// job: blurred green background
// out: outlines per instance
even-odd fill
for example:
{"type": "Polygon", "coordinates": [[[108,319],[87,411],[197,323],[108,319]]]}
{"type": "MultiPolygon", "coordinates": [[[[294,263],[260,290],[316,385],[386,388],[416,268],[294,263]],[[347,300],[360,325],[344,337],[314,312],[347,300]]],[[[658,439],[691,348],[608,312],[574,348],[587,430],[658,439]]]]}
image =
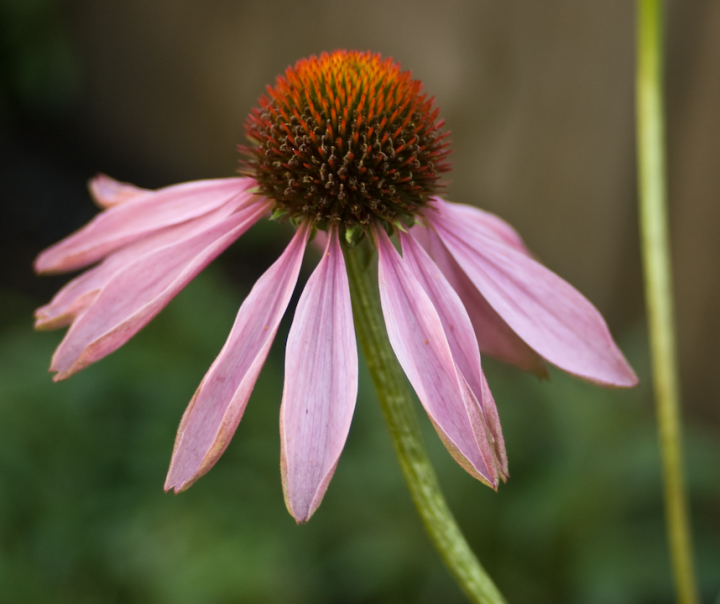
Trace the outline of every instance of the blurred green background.
{"type": "MultiPolygon", "coordinates": [[[[64,383],[53,384],[46,367],[63,333],[33,333],[32,310],[50,299],[67,277],[35,278],[30,267],[36,253],[85,223],[95,212],[84,182],[98,171],[148,187],[234,173],[244,117],[273,77],[301,56],[341,47],[369,49],[393,56],[422,79],[448,121],[455,149],[449,197],[495,211],[515,224],[542,260],[581,289],[599,306],[642,381],[633,391],[601,390],[553,370],[547,383],[486,358],[483,362],[503,421],[512,478],[495,493],[470,478],[452,461],[423,416],[426,439],[448,499],[471,544],[511,603],[659,604],[672,602],[636,240],[632,106],[633,26],[632,2],[518,2],[506,7],[483,1],[409,2],[173,0],[0,0],[0,533],[0,604],[81,603],[223,604],[248,603],[460,603],[464,600],[428,541],[405,488],[364,365],[357,408],[348,443],[322,506],[308,525],[297,527],[285,509],[280,485],[278,419],[287,315],[235,438],[215,469],[179,497],[161,492],[176,428],[185,406],[226,337],[242,299],[291,235],[278,224],[259,224],[175,299],[160,316],[121,350],[64,383]]],[[[686,457],[703,602],[720,603],[720,312],[720,237],[720,177],[716,172],[720,148],[720,3],[668,3],[670,179],[686,425],[686,457]]],[[[307,277],[317,259],[309,255],[302,279],[307,277]]]]}

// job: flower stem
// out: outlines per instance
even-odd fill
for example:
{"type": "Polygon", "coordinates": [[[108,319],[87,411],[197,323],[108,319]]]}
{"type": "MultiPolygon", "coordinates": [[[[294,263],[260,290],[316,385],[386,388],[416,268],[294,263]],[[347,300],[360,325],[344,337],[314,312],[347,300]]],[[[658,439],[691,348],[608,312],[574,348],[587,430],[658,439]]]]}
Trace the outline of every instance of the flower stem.
{"type": "Polygon", "coordinates": [[[463,536],[442,494],[434,471],[423,443],[410,389],[388,339],[381,311],[378,287],[369,262],[372,252],[367,244],[345,249],[345,253],[355,320],[356,332],[370,371],[384,415],[389,427],[394,447],[414,502],[433,541],[455,578],[472,602],[479,604],[504,604],[505,600],[482,567],[463,536]]]}
{"type": "Polygon", "coordinates": [[[691,541],[681,455],[681,422],[679,406],[679,387],[673,319],[673,309],[666,194],[663,83],[663,37],[662,0],[637,0],[637,50],[636,101],[641,245],[643,253],[646,299],[649,324],[654,389],[656,401],[660,444],[662,452],[666,520],[677,598],[681,604],[695,604],[698,600],[693,568],[691,541]]]}

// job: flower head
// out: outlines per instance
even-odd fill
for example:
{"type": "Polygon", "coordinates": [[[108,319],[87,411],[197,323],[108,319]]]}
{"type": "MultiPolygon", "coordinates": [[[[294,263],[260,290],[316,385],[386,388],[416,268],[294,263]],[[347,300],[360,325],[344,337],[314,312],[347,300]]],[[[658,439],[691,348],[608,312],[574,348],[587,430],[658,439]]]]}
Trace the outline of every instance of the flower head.
{"type": "Polygon", "coordinates": [[[579,377],[607,386],[633,386],[637,380],[596,309],[571,286],[533,259],[514,229],[497,217],[474,207],[449,203],[436,195],[439,174],[447,170],[448,147],[432,100],[423,95],[420,84],[390,60],[368,53],[338,51],[301,61],[287,70],[248,118],[243,177],[191,182],[149,192],[99,175],[90,182],[90,192],[103,211],[82,229],[39,255],[35,267],[41,273],[63,272],[88,267],[36,313],[38,329],[71,326],[51,361],[56,380],[64,379],[120,347],[153,318],[202,269],[265,214],[292,221],[298,229],[285,251],[257,282],[241,306],[227,342],[201,382],[181,421],[165,489],[184,490],[212,467],[227,446],[239,422],[296,284],[305,249],[313,231],[324,233],[324,254],[302,292],[287,340],[284,390],[280,413],[282,481],[288,509],[298,521],[307,521],[319,505],[337,464],[349,430],[357,394],[358,364],[350,294],[342,247],[365,237],[377,249],[379,291],[389,339],[400,363],[443,442],[462,468],[493,488],[508,476],[506,454],[497,410],[481,366],[481,351],[541,375],[546,360],[579,377]],[[390,240],[391,233],[399,239],[402,256],[390,240]]]}
{"type": "Polygon", "coordinates": [[[323,229],[334,222],[346,228],[359,224],[365,227],[378,222],[412,222],[412,217],[427,204],[429,195],[435,192],[440,172],[450,169],[445,159],[449,151],[433,100],[422,93],[422,84],[390,59],[382,60],[378,54],[338,51],[298,61],[260,100],[260,108],[252,111],[246,125],[247,136],[255,145],[242,148],[247,155],[244,172],[258,180],[260,193],[275,199],[276,210],[298,219],[309,219],[323,229]]]}

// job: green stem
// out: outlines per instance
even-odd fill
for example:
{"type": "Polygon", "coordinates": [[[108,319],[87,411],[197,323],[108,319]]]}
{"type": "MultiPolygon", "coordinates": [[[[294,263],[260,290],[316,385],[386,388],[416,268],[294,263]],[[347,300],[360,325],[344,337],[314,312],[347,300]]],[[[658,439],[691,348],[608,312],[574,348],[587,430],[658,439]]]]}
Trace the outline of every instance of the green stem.
{"type": "Polygon", "coordinates": [[[681,422],[679,406],[679,388],[673,319],[673,307],[666,195],[663,84],[662,80],[663,66],[663,2],[659,0],[638,0],[636,97],[640,219],[646,298],[649,325],[654,388],[656,401],[660,444],[662,452],[666,521],[677,596],[677,601],[683,604],[695,604],[698,600],[693,568],[691,541],[681,456],[681,422]]]}
{"type": "Polygon", "coordinates": [[[504,599],[469,547],[445,501],[423,443],[410,389],[388,339],[381,311],[377,281],[369,267],[370,249],[365,243],[345,251],[357,335],[375,385],[382,410],[389,427],[394,447],[414,502],[432,539],[447,565],[471,601],[480,604],[505,604],[504,599]]]}

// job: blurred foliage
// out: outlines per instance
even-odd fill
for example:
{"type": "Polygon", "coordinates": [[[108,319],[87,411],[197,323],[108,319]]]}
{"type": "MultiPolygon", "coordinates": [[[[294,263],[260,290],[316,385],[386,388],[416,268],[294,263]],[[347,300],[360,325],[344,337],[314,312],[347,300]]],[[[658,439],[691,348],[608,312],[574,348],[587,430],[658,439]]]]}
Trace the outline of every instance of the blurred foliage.
{"type": "MultiPolygon", "coordinates": [[[[153,323],[119,351],[64,383],[54,384],[45,370],[61,333],[32,333],[29,314],[39,301],[5,293],[0,299],[0,427],[0,600],[5,604],[122,604],[341,603],[464,603],[426,536],[405,489],[367,374],[362,368],[359,400],[349,440],[323,504],[308,525],[296,526],[284,507],[280,482],[278,421],[287,317],[232,444],[213,470],[187,492],[175,496],[161,492],[177,424],[187,402],[227,335],[243,295],[213,267],[187,288],[153,323]]],[[[510,458],[511,479],[494,494],[457,468],[423,417],[429,446],[450,503],[473,546],[511,603],[580,602],[591,604],[660,603],[672,601],[663,527],[658,453],[647,385],[632,391],[601,390],[554,371],[549,383],[487,360],[487,374],[500,410],[510,458]]],[[[688,428],[687,452],[702,589],[708,603],[720,589],[720,543],[717,511],[720,500],[720,446],[700,425],[688,428]]],[[[648,383],[642,333],[625,339],[625,346],[644,383],[648,383]]]]}
{"type": "Polygon", "coordinates": [[[0,120],[18,112],[33,115],[37,118],[57,116],[67,109],[78,93],[80,75],[69,32],[61,15],[68,4],[61,0],[0,0],[0,120]]]}

